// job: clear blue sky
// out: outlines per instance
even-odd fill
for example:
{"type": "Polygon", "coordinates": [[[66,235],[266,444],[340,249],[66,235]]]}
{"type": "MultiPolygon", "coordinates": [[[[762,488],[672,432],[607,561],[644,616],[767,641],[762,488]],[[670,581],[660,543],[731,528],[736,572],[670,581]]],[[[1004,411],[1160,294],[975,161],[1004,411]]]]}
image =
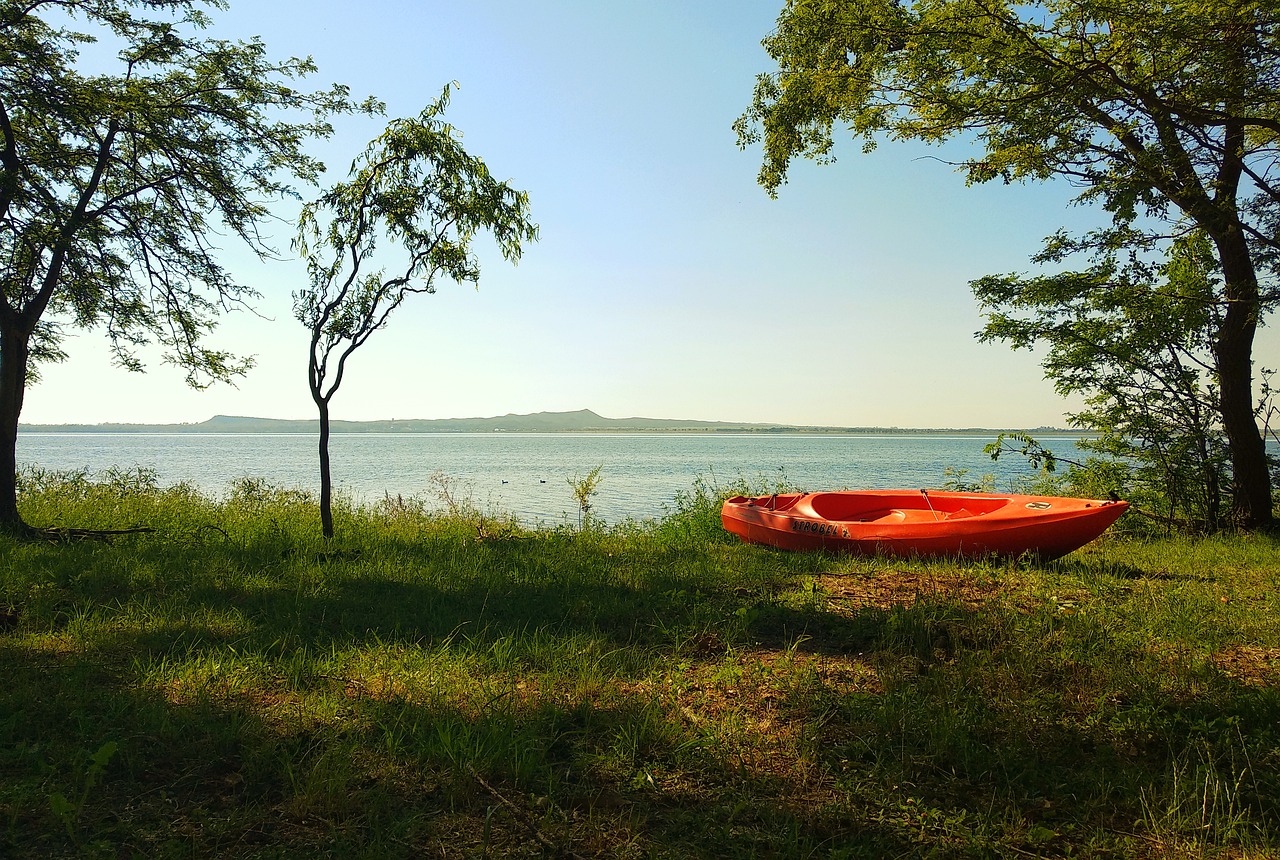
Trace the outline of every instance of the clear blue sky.
{"type": "MultiPolygon", "coordinates": [[[[528,191],[542,237],[513,268],[482,242],[483,270],[478,290],[449,283],[407,305],[354,359],[333,407],[338,419],[463,417],[588,408],[610,417],[639,416],[851,426],[1033,426],[1062,423],[1066,405],[1044,380],[1035,355],[974,341],[982,322],[966,284],[982,274],[1027,270],[1029,257],[1058,226],[1088,227],[1097,216],[1070,205],[1066,186],[987,186],[969,189],[949,164],[967,152],[887,143],[869,157],[846,145],[834,167],[797,162],[777,201],[755,185],[760,152],[739,150],[730,125],[749,103],[755,75],[772,67],[759,41],[771,30],[782,0],[541,0],[365,0],[234,0],[229,11],[215,13],[217,35],[263,38],[273,56],[311,55],[320,66],[315,88],[337,81],[386,100],[389,116],[414,115],[450,81],[459,82],[447,117],[495,174],[528,191]]],[[[314,415],[305,382],[306,336],[290,312],[290,293],[305,281],[298,261],[260,264],[228,244],[233,269],[263,293],[258,317],[240,312],[226,317],[213,343],[257,356],[257,367],[237,386],[193,392],[153,355],[144,376],[113,368],[99,334],[72,338],[69,363],[49,368],[27,396],[24,422],[197,422],[217,413],[292,418],[314,415]]],[[[350,119],[319,150],[337,180],[380,124],[350,119]]],[[[1263,330],[1261,363],[1278,366],[1273,334],[1263,330]]],[[[287,252],[291,228],[278,225],[274,242],[287,252]]]]}

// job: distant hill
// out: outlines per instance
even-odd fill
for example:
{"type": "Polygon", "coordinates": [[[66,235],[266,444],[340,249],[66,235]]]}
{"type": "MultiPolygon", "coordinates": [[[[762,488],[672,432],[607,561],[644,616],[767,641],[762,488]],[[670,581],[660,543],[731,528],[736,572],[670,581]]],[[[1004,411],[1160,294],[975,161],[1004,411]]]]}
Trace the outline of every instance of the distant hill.
{"type": "MultiPolygon", "coordinates": [[[[369,421],[331,421],[331,430],[336,433],[530,432],[818,432],[865,433],[927,433],[954,432],[984,434],[1000,432],[989,428],[939,428],[929,429],[828,427],[648,418],[606,418],[586,409],[576,411],[515,414],[482,418],[416,419],[369,421]]],[[[217,415],[204,422],[177,424],[104,424],[20,425],[20,432],[189,433],[273,433],[290,434],[318,432],[318,421],[314,419],[296,420],[217,415]]],[[[1039,432],[1052,431],[1056,428],[1036,428],[1039,432]]]]}
{"type": "MultiPolygon", "coordinates": [[[[571,412],[545,412],[473,418],[385,420],[375,421],[331,421],[331,431],[339,433],[509,432],[662,431],[734,431],[775,429],[773,425],[685,420],[638,418],[611,419],[585,409],[571,412]]],[[[296,420],[218,415],[204,422],[177,424],[112,424],[20,425],[23,432],[100,432],[197,433],[316,433],[319,422],[315,419],[296,420]]]]}

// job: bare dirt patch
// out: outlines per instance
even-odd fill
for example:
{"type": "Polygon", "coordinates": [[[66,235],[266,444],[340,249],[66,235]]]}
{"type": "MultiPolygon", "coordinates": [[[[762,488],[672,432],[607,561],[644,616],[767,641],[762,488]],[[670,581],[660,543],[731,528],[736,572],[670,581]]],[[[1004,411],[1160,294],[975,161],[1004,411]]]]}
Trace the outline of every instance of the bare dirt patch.
{"type": "Polygon", "coordinates": [[[1226,675],[1247,685],[1260,686],[1280,687],[1280,648],[1265,648],[1252,646],[1238,645],[1216,653],[1211,659],[1215,666],[1226,675]]]}
{"type": "Polygon", "coordinates": [[[827,594],[835,609],[856,610],[864,608],[890,609],[896,606],[910,606],[923,599],[943,598],[957,602],[968,608],[977,608],[997,598],[1005,599],[1010,595],[1009,583],[977,577],[964,573],[937,571],[892,570],[870,576],[834,575],[829,574],[816,577],[817,584],[827,594]]]}

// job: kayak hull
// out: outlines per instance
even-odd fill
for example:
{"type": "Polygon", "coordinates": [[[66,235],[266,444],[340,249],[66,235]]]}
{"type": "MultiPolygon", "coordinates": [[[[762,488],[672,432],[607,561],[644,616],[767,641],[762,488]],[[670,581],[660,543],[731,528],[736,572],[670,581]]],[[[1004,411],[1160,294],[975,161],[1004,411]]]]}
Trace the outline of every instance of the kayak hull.
{"type": "Polygon", "coordinates": [[[1028,553],[1043,559],[1058,558],[1097,538],[1127,510],[1128,502],[1011,494],[1007,495],[913,490],[864,490],[729,498],[721,507],[724,528],[747,542],[795,551],[819,550],[870,555],[941,557],[1020,556],[1028,553]]]}

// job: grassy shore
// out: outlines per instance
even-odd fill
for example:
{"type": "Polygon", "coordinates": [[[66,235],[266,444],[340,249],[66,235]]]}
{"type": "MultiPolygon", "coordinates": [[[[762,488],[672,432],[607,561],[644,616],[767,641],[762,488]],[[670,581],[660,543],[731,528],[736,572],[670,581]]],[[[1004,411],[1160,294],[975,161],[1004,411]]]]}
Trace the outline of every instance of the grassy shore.
{"type": "Polygon", "coordinates": [[[1103,540],[1053,565],[923,563],[782,553],[738,544],[720,531],[713,494],[698,487],[661,523],[530,532],[459,506],[441,515],[412,500],[339,511],[337,541],[322,541],[312,500],[247,482],[219,501],[118,475],[106,483],[35,480],[22,501],[30,522],[83,527],[154,526],[157,531],[104,542],[0,543],[0,857],[13,857],[881,857],[1280,857],[1280,543],[1270,538],[1103,540]]]}

